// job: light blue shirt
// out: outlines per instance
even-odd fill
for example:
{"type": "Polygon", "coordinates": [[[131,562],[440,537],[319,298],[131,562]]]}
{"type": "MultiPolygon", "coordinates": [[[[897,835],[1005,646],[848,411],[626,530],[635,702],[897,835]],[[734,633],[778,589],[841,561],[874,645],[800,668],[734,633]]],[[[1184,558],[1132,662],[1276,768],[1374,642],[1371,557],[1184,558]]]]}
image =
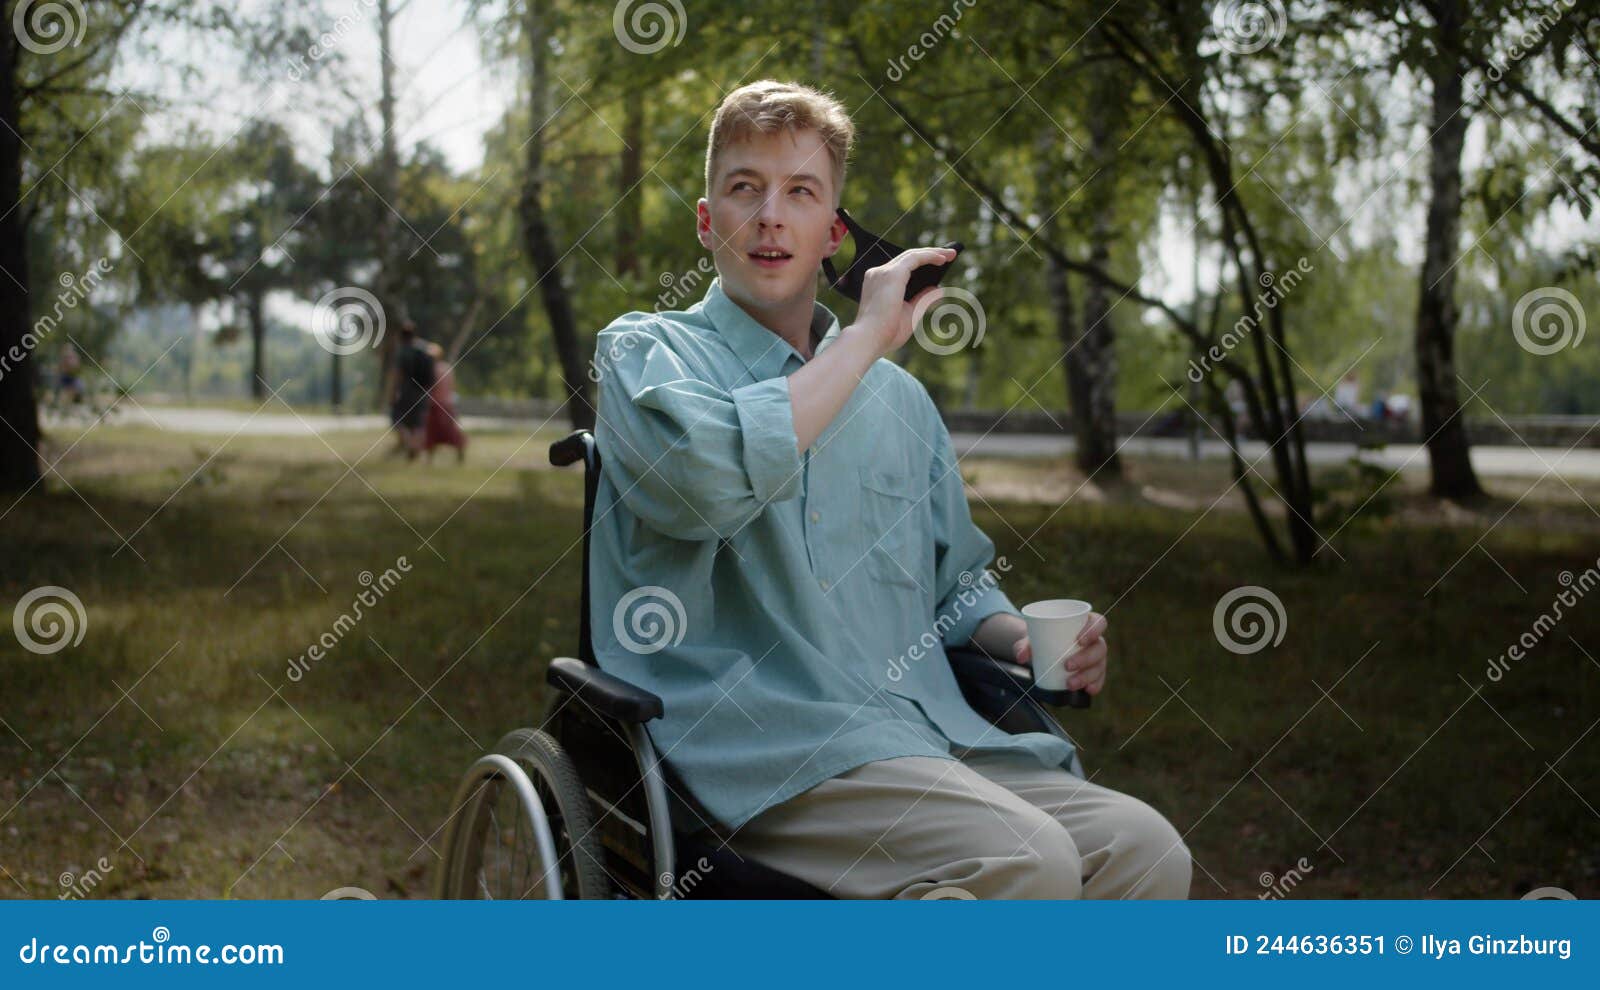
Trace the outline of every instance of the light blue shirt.
{"type": "MultiPolygon", "coordinates": [[[[921,383],[887,358],[875,362],[841,411],[802,458],[798,450],[787,377],[806,363],[789,343],[759,323],[725,294],[718,278],[688,311],[627,313],[599,334],[594,368],[600,384],[596,438],[602,459],[591,537],[591,626],[600,667],[662,697],[665,715],[646,726],[657,749],[706,811],[731,830],[767,808],[861,764],[905,755],[955,759],[970,749],[1030,753],[1045,766],[1065,766],[1075,757],[1071,743],[1046,733],[1009,734],[992,726],[965,703],[943,649],[967,643],[983,618],[1000,611],[1020,614],[999,586],[993,542],[973,523],[947,428],[921,383]]],[[[811,327],[816,353],[826,349],[841,332],[836,316],[818,302],[811,327]]]]}

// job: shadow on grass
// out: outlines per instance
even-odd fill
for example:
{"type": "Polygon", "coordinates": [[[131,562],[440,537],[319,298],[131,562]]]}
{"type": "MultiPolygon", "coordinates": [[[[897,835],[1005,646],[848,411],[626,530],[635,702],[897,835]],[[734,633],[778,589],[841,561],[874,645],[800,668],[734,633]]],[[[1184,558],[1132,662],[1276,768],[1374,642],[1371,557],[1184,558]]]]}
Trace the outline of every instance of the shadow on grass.
{"type": "MultiPolygon", "coordinates": [[[[114,868],[94,896],[313,897],[347,884],[388,896],[425,896],[455,777],[487,744],[544,711],[544,663],[573,650],[577,633],[581,479],[576,473],[484,465],[429,475],[374,456],[358,469],[305,449],[249,452],[162,504],[198,458],[182,451],[130,475],[82,477],[81,497],[63,489],[19,503],[0,529],[1,586],[8,602],[41,585],[61,585],[82,600],[88,625],[82,644],[45,657],[0,642],[0,765],[0,889],[14,896],[55,896],[62,872],[79,875],[103,856],[114,868]],[[393,568],[400,578],[351,623],[363,578],[393,568]],[[110,530],[132,535],[133,555],[110,530]]],[[[1596,566],[1593,541],[1549,529],[1500,527],[1482,541],[1472,528],[1356,522],[1309,571],[1273,569],[1242,516],[1129,505],[978,506],[974,515],[1012,565],[1004,587],[1014,602],[1066,595],[1089,598],[1110,619],[1110,687],[1090,711],[1059,713],[1082,745],[1093,780],[1144,797],[1183,830],[1197,861],[1195,897],[1255,897],[1296,868],[1295,897],[1514,897],[1544,884],[1600,894],[1599,736],[1600,622],[1588,601],[1539,634],[1537,645],[1491,680],[1488,667],[1551,610],[1563,574],[1596,566]],[[1254,652],[1231,652],[1218,641],[1217,602],[1242,586],[1260,586],[1282,603],[1281,640],[1254,652]]]]}

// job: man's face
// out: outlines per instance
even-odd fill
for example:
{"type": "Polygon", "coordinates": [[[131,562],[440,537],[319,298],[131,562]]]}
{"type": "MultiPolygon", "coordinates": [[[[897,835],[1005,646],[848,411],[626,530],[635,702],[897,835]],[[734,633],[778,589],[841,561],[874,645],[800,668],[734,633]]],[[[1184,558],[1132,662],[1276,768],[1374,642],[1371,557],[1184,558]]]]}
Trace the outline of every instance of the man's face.
{"type": "Polygon", "coordinates": [[[778,311],[803,304],[808,315],[815,296],[816,276],[822,259],[835,254],[847,229],[834,210],[834,179],[827,149],[816,131],[808,129],[764,134],[728,146],[719,153],[709,198],[702,198],[697,205],[699,239],[712,253],[725,292],[733,299],[756,311],[778,311]],[[763,257],[776,251],[777,258],[763,257]]]}

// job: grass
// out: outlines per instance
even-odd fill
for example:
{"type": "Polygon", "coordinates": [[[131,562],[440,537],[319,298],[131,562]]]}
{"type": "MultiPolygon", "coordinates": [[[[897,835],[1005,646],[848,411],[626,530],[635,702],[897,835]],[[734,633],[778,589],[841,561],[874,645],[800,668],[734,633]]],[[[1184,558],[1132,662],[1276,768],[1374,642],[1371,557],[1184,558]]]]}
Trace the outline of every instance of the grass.
{"type": "MultiPolygon", "coordinates": [[[[403,465],[376,432],[340,432],[324,438],[192,437],[104,426],[83,437],[59,465],[64,478],[11,507],[0,523],[0,594],[8,604],[43,584],[69,588],[88,618],[81,644],[43,657],[0,638],[0,887],[8,896],[55,897],[92,868],[103,875],[92,897],[312,897],[351,884],[384,896],[427,896],[442,822],[459,772],[489,744],[543,710],[545,660],[572,651],[577,633],[581,477],[545,466],[548,435],[478,434],[466,464],[403,465]],[[404,556],[411,570],[324,656],[291,680],[289,666],[353,607],[363,570],[380,574],[404,556]]],[[[1186,831],[1197,861],[1194,897],[1255,897],[1297,867],[1293,897],[1516,897],[1538,885],[1600,895],[1600,659],[1600,619],[1585,601],[1495,682],[1485,670],[1552,605],[1560,573],[1595,566],[1597,488],[1502,480],[1490,501],[1446,511],[1420,494],[1416,476],[1396,480],[1387,516],[1358,517],[1307,572],[1273,569],[1235,503],[1204,511],[1228,483],[1223,466],[1135,460],[1127,484],[1094,485],[1063,507],[1037,501],[1083,482],[1067,464],[970,460],[976,518],[1014,564],[1006,588],[1015,601],[1069,594],[1090,598],[1111,619],[1111,687],[1088,712],[1062,712],[1096,781],[1144,797],[1186,831]],[[1245,657],[1224,651],[1213,632],[1213,606],[1238,585],[1264,585],[1282,600],[1288,621],[1281,643],[1245,657]]]]}

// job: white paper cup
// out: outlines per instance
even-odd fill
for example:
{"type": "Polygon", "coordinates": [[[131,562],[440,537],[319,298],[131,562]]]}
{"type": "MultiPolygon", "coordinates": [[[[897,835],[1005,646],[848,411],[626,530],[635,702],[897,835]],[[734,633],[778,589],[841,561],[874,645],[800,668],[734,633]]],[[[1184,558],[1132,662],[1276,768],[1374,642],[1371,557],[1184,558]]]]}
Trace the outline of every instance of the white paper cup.
{"type": "Polygon", "coordinates": [[[1057,691],[1066,690],[1069,673],[1064,660],[1078,649],[1077,639],[1092,611],[1092,605],[1086,601],[1067,599],[1052,599],[1027,604],[1020,609],[1026,621],[1032,649],[1031,665],[1035,684],[1042,689],[1057,691]]]}

